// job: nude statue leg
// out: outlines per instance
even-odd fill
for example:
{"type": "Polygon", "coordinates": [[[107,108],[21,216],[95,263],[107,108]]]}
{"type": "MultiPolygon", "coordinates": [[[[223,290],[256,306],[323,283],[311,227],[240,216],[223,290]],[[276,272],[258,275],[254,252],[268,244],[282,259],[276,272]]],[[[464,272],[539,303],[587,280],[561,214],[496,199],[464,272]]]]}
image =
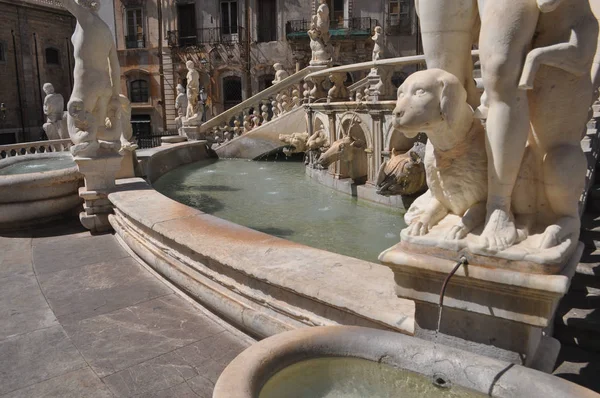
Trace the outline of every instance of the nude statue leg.
{"type": "Polygon", "coordinates": [[[480,56],[484,86],[489,106],[488,117],[486,124],[486,148],[488,156],[488,192],[486,225],[481,236],[480,249],[493,252],[504,250],[516,242],[518,237],[514,220],[511,210],[511,197],[524,154],[529,128],[529,113],[526,93],[517,88],[523,62],[534,33],[539,13],[535,0],[493,0],[485,3],[482,10],[482,27],[480,39],[480,56]]]}
{"type": "Polygon", "coordinates": [[[478,26],[477,0],[417,0],[416,5],[420,20],[421,34],[423,42],[423,48],[427,61],[427,69],[436,68],[442,69],[454,75],[460,80],[467,91],[467,102],[475,109],[478,105],[480,96],[473,79],[473,61],[471,55],[471,49],[478,32],[474,32],[478,26]]]}
{"type": "Polygon", "coordinates": [[[543,166],[546,196],[550,205],[555,214],[560,218],[546,229],[539,248],[548,248],[556,246],[566,239],[569,235],[573,235],[575,240],[578,239],[578,233],[580,226],[578,206],[580,196],[583,191],[585,183],[584,178],[587,167],[587,162],[584,154],[578,142],[573,145],[564,145],[558,146],[548,152],[545,157],[543,166]],[[574,176],[580,176],[580,178],[574,180],[574,176]]]}

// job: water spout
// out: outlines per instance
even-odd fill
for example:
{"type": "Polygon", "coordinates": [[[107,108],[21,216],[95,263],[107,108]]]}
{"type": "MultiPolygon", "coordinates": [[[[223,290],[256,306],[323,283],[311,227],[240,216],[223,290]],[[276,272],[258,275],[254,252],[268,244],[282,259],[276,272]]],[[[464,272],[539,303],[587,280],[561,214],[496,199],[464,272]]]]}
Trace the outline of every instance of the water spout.
{"type": "Polygon", "coordinates": [[[442,313],[443,309],[443,304],[446,288],[448,283],[451,278],[456,272],[461,265],[467,265],[468,263],[466,256],[461,256],[459,260],[454,267],[446,277],[444,281],[441,289],[438,307],[438,319],[436,331],[436,338],[441,326],[442,313]]]}

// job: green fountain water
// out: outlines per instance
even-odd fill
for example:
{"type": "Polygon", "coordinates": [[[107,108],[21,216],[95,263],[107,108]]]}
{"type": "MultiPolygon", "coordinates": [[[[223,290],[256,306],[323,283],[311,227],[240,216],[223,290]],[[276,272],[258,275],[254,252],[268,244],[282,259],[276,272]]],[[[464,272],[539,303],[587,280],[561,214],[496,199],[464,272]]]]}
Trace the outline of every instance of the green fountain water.
{"type": "Polygon", "coordinates": [[[20,161],[5,167],[0,168],[0,176],[24,174],[52,171],[70,168],[76,166],[70,154],[64,156],[48,157],[44,157],[40,159],[33,159],[20,161]]]}
{"type": "Polygon", "coordinates": [[[474,398],[487,396],[446,382],[443,388],[434,385],[433,381],[422,375],[383,364],[362,359],[332,357],[311,359],[299,362],[281,370],[268,380],[259,394],[259,398],[365,398],[413,397],[428,398],[474,398]]]}
{"type": "Polygon", "coordinates": [[[376,261],[380,252],[398,242],[400,230],[405,227],[401,212],[363,202],[344,194],[336,192],[313,181],[305,175],[304,166],[301,162],[262,162],[238,160],[201,161],[180,167],[164,175],[153,184],[156,190],[175,200],[221,218],[273,235],[310,246],[370,261],[376,261]]]}

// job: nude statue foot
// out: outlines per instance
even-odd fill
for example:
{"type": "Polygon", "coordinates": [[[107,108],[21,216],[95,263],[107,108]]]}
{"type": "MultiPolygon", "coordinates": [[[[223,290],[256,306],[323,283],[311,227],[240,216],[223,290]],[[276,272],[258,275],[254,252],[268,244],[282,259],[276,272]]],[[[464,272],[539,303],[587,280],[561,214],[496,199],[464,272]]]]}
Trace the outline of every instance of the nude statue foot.
{"type": "Polygon", "coordinates": [[[517,241],[518,235],[514,219],[511,213],[501,209],[494,209],[491,213],[483,231],[476,246],[477,249],[488,252],[497,252],[502,251],[510,247],[517,241]]]}

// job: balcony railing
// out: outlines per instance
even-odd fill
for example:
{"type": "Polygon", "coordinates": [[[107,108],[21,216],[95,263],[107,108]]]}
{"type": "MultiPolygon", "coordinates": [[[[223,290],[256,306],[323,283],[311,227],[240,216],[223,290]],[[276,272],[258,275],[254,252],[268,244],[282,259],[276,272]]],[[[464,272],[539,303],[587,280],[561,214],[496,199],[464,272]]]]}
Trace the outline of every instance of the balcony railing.
{"type": "Polygon", "coordinates": [[[211,45],[222,44],[233,44],[242,43],[245,37],[244,28],[240,26],[225,26],[227,27],[205,28],[196,30],[196,34],[183,34],[176,30],[167,32],[167,38],[169,46],[173,48],[182,47],[190,47],[199,46],[207,44],[211,45]]]}
{"type": "MultiPolygon", "coordinates": [[[[379,25],[378,21],[369,17],[360,17],[358,18],[342,19],[330,22],[330,33],[333,39],[339,38],[362,37],[371,35],[375,26],[379,25]]],[[[307,32],[309,31],[311,21],[307,20],[291,20],[286,23],[286,35],[288,39],[299,39],[308,38],[307,32]]]]}
{"type": "Polygon", "coordinates": [[[125,38],[126,49],[145,48],[146,46],[145,35],[135,34],[137,35],[127,36],[125,38]]]}

